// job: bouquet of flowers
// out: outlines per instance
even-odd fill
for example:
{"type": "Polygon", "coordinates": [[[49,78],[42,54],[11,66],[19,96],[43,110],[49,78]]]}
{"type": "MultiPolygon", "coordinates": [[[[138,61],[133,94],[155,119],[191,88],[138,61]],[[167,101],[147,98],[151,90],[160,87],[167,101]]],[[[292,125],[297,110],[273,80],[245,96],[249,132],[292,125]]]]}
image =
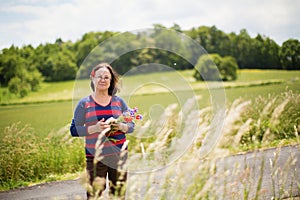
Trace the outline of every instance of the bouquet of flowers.
{"type": "MultiPolygon", "coordinates": [[[[142,120],[143,118],[144,117],[140,114],[138,114],[138,108],[136,107],[132,109],[130,108],[126,111],[122,113],[122,115],[116,119],[112,117],[106,120],[105,123],[111,125],[122,122],[127,122],[125,123],[134,122],[136,120],[142,120]]],[[[112,134],[110,133],[115,131],[110,128],[108,128],[103,131],[105,133],[110,132],[107,134],[112,134]]]]}

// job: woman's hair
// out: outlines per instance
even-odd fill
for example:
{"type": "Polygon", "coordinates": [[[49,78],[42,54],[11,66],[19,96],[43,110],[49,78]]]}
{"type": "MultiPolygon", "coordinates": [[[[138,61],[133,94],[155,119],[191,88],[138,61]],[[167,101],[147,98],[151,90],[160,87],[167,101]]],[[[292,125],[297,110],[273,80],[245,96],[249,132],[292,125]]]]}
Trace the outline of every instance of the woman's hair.
{"type": "Polygon", "coordinates": [[[95,90],[95,88],[94,84],[92,80],[93,77],[95,77],[96,71],[102,68],[107,68],[109,71],[111,75],[110,86],[108,89],[108,94],[112,96],[116,94],[119,90],[118,84],[119,80],[119,76],[117,72],[109,65],[111,64],[105,63],[101,63],[97,65],[92,69],[90,76],[91,77],[91,81],[90,85],[93,91],[95,90]]]}

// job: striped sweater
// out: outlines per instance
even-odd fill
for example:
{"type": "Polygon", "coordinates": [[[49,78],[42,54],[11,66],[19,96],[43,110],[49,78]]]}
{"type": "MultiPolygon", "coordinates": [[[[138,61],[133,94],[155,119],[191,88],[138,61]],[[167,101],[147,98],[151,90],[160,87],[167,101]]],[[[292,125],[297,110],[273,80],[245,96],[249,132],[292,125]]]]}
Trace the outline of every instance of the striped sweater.
{"type": "MultiPolygon", "coordinates": [[[[113,96],[109,104],[105,106],[100,105],[94,101],[93,96],[87,96],[79,101],[75,109],[74,114],[70,128],[71,135],[74,137],[85,137],[85,151],[87,157],[94,157],[96,152],[95,148],[96,143],[98,139],[99,133],[88,134],[87,130],[89,126],[93,125],[103,118],[106,120],[111,117],[117,118],[122,115],[123,112],[128,110],[128,106],[126,104],[123,99],[117,96],[113,96]]],[[[119,153],[123,145],[126,140],[125,132],[116,131],[118,132],[111,133],[105,137],[102,138],[101,142],[102,150],[99,156],[111,155],[114,154],[119,153]]],[[[134,123],[132,122],[127,123],[129,128],[127,134],[133,132],[134,128],[134,123]]]]}

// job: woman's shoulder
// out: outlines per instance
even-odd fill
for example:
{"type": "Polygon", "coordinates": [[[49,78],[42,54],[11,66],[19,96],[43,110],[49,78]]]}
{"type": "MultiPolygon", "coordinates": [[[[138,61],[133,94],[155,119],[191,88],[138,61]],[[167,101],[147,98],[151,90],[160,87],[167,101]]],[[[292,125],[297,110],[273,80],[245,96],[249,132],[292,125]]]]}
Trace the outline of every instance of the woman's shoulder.
{"type": "Polygon", "coordinates": [[[91,96],[90,95],[85,97],[84,97],[79,100],[78,103],[79,104],[84,104],[88,102],[91,102],[92,100],[91,96]]]}
{"type": "Polygon", "coordinates": [[[112,100],[117,101],[124,101],[123,98],[120,97],[116,95],[114,95],[113,97],[112,95],[112,100]]]}
{"type": "Polygon", "coordinates": [[[91,95],[87,95],[89,96],[86,96],[80,99],[80,101],[91,101],[92,100],[91,95]]]}
{"type": "Polygon", "coordinates": [[[123,105],[127,105],[126,104],[123,98],[115,95],[113,96],[112,97],[112,101],[119,102],[123,105]]]}

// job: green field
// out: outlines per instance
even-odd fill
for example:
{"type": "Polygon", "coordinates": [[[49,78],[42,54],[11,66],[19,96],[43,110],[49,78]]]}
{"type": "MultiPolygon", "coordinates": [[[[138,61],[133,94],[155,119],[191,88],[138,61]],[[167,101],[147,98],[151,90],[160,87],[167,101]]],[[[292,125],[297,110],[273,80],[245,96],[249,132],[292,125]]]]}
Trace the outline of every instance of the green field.
{"type": "Polygon", "coordinates": [[[1,131],[5,127],[14,123],[19,122],[23,125],[28,124],[33,127],[38,135],[45,135],[49,134],[49,132],[57,130],[65,125],[70,122],[72,115],[72,105],[70,101],[65,102],[54,102],[35,104],[29,104],[9,106],[4,106],[0,108],[1,118],[0,123],[1,131]]]}
{"type": "MultiPolygon", "coordinates": [[[[41,90],[33,93],[22,99],[15,98],[9,101],[2,102],[3,106],[0,106],[0,130],[13,123],[19,122],[24,125],[29,124],[36,130],[37,134],[48,134],[49,132],[57,130],[70,122],[73,114],[73,107],[76,103],[76,100],[72,101],[74,86],[82,86],[86,87],[85,93],[81,96],[88,95],[90,91],[88,80],[80,80],[75,82],[73,81],[54,83],[44,83],[41,90]]],[[[192,77],[193,70],[178,72],[168,72],[153,74],[131,76],[123,77],[122,82],[127,84],[126,88],[121,91],[120,96],[126,99],[130,106],[138,106],[142,112],[148,112],[152,105],[160,105],[164,108],[171,103],[178,103],[178,95],[183,94],[180,90],[183,84],[175,80],[183,79],[192,88],[196,95],[203,96],[199,102],[199,107],[202,108],[210,105],[210,99],[209,90],[205,84],[201,82],[196,82],[192,77]],[[171,92],[160,87],[152,86],[143,87],[133,93],[133,95],[129,95],[126,91],[132,91],[135,85],[156,81],[160,83],[160,79],[165,79],[163,83],[168,82],[171,88],[171,92]]],[[[300,71],[264,70],[240,70],[238,80],[234,82],[224,83],[226,98],[229,104],[235,99],[241,97],[245,99],[252,99],[260,95],[265,96],[272,94],[278,94],[284,92],[287,88],[296,92],[300,92],[300,71]]],[[[192,95],[189,90],[187,96],[192,95]]]]}

